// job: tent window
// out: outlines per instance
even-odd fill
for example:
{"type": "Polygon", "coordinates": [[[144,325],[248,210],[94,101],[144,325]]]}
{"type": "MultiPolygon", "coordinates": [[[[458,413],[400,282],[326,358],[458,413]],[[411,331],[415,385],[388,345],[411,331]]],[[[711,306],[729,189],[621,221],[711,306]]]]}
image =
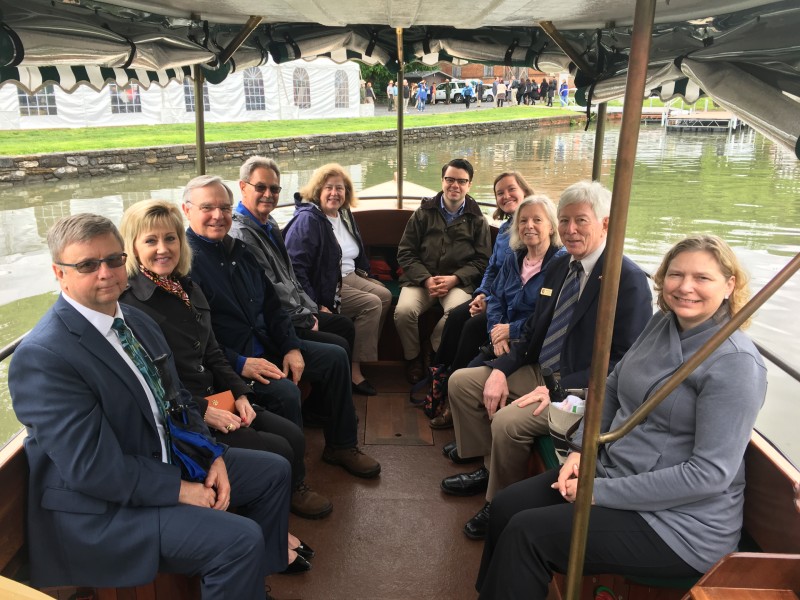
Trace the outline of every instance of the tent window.
{"type": "Polygon", "coordinates": [[[18,88],[19,110],[21,116],[36,116],[57,115],[56,99],[54,93],[54,86],[48,85],[38,92],[34,94],[28,94],[18,88]]]}
{"type": "Polygon", "coordinates": [[[109,90],[111,101],[111,108],[112,114],[117,114],[142,113],[139,85],[133,83],[121,88],[112,82],[109,86],[109,90]]]}
{"type": "Polygon", "coordinates": [[[311,107],[310,88],[310,79],[307,71],[303,68],[295,68],[293,75],[293,92],[294,102],[297,107],[303,109],[307,109],[311,107]]]}
{"type": "Polygon", "coordinates": [[[245,70],[243,75],[243,79],[245,99],[245,107],[247,111],[265,110],[265,97],[263,76],[259,68],[252,67],[245,70]]]}
{"type": "MultiPolygon", "coordinates": [[[[186,77],[184,80],[184,96],[186,112],[195,112],[195,104],[194,83],[190,78],[186,77]]],[[[206,80],[203,83],[203,97],[204,111],[207,112],[211,110],[208,92],[208,86],[206,80]]]]}
{"type": "Polygon", "coordinates": [[[335,108],[349,108],[349,83],[347,73],[343,70],[337,70],[335,74],[335,108]]]}

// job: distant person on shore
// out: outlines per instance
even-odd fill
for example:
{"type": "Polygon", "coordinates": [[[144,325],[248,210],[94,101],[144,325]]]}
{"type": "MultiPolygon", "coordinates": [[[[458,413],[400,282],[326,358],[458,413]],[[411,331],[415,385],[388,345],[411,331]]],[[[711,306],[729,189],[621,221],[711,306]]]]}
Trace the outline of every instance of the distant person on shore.
{"type": "Polygon", "coordinates": [[[462,91],[462,96],[464,100],[466,109],[469,109],[471,103],[474,97],[475,92],[471,82],[468,81],[462,91]]]}
{"type": "Polygon", "coordinates": [[[392,80],[390,80],[388,84],[386,89],[388,101],[387,106],[387,111],[393,111],[395,108],[395,99],[396,89],[392,80]]]}
{"type": "Polygon", "coordinates": [[[482,99],[484,91],[484,85],[482,80],[478,80],[475,87],[476,94],[476,98],[477,106],[481,107],[482,103],[482,99]]]}
{"type": "MultiPolygon", "coordinates": [[[[736,330],[645,418],[620,440],[587,450],[597,453],[583,574],[607,573],[653,578],[696,578],[737,547],[741,534],[746,480],[744,455],[767,390],[767,369],[754,343],[740,330],[736,330]]],[[[687,361],[741,309],[749,298],[748,278],[730,247],[716,236],[689,236],[669,249],[654,276],[659,310],[607,379],[599,432],[604,433],[620,427],[665,380],[687,361]]],[[[512,485],[497,494],[494,499],[477,584],[481,600],[545,600],[553,573],[566,573],[581,463],[581,449],[570,453],[560,470],[555,469],[512,485]]],[[[579,446],[582,442],[583,424],[571,439],[579,446]]]]}
{"type": "Polygon", "coordinates": [[[405,80],[404,78],[402,87],[403,91],[403,108],[404,112],[408,112],[408,109],[410,105],[411,99],[411,92],[409,84],[406,78],[405,80]]]}
{"type": "Polygon", "coordinates": [[[558,84],[555,78],[552,78],[549,83],[548,88],[547,101],[548,99],[547,106],[549,107],[553,107],[553,99],[555,95],[558,91],[558,84]]]}
{"type": "Polygon", "coordinates": [[[269,453],[227,447],[196,479],[183,470],[171,444],[165,383],[152,359],[166,355],[165,368],[177,387],[178,400],[204,440],[216,446],[188,391],[182,387],[166,340],[155,322],[140,310],[117,303],[127,284],[123,241],[115,225],[105,217],[83,213],[62,218],[48,230],[47,240],[61,295],[17,348],[9,368],[8,384],[16,417],[26,426],[25,454],[30,470],[26,534],[32,584],[39,587],[75,585],[102,587],[130,587],[152,582],[159,570],[198,576],[202,598],[265,598],[265,576],[286,569],[290,477],[290,467],[285,458],[269,453]],[[231,506],[239,509],[239,514],[226,511],[231,506]]]}
{"type": "Polygon", "coordinates": [[[492,85],[492,94],[494,99],[495,105],[495,106],[499,106],[498,101],[498,87],[500,82],[500,78],[499,77],[495,77],[495,78],[492,85]]]}
{"type": "Polygon", "coordinates": [[[491,251],[491,237],[488,223],[476,201],[469,194],[473,176],[473,167],[466,159],[456,158],[442,167],[442,191],[432,198],[425,198],[409,220],[398,247],[398,263],[403,269],[401,280],[402,287],[394,315],[395,325],[398,332],[406,361],[406,373],[410,383],[416,383],[424,377],[424,371],[418,327],[419,316],[437,302],[444,308],[444,315],[436,325],[430,340],[433,352],[438,349],[444,323],[451,309],[471,299],[471,294],[479,282],[487,266],[491,251]]]}
{"type": "Polygon", "coordinates": [[[539,86],[539,96],[543,104],[547,106],[547,100],[549,89],[549,84],[547,79],[543,78],[539,86]]]}
{"type": "Polygon", "coordinates": [[[450,105],[451,101],[451,82],[448,78],[445,83],[446,104],[450,105]]]}
{"type": "Polygon", "coordinates": [[[568,100],[569,89],[566,81],[562,81],[559,91],[559,96],[560,102],[562,107],[567,107],[569,103],[568,100]]]}
{"type": "Polygon", "coordinates": [[[365,103],[370,104],[374,104],[375,100],[375,93],[371,82],[367,82],[365,88],[365,103]]]}
{"type": "Polygon", "coordinates": [[[437,104],[436,103],[437,83],[433,82],[431,86],[431,104],[433,105],[437,104]]]}
{"type": "Polygon", "coordinates": [[[507,87],[502,78],[497,85],[497,107],[503,107],[506,99],[507,87]]]}
{"type": "Polygon", "coordinates": [[[427,86],[424,80],[419,85],[417,92],[417,111],[423,112],[426,106],[428,94],[427,86]]]}

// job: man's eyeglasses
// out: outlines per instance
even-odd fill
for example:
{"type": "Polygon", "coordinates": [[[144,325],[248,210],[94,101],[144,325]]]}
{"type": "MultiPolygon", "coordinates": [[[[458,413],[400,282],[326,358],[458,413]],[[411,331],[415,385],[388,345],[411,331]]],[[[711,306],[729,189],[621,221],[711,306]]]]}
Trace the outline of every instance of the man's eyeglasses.
{"type": "Polygon", "coordinates": [[[211,213],[216,210],[220,210],[224,214],[231,214],[233,209],[232,205],[228,204],[222,205],[205,204],[197,205],[192,203],[191,201],[187,200],[186,203],[191,204],[197,207],[202,213],[207,214],[211,213]]]}
{"type": "Polygon", "coordinates": [[[245,181],[246,184],[252,186],[254,190],[260,194],[264,194],[268,189],[271,195],[276,195],[280,193],[283,187],[276,185],[268,185],[261,183],[253,184],[249,182],[245,181]]]}
{"type": "Polygon", "coordinates": [[[90,259],[74,263],[69,263],[55,262],[56,265],[75,268],[79,273],[86,274],[95,272],[99,270],[102,263],[106,263],[109,268],[119,268],[125,265],[127,257],[127,253],[114,254],[102,259],[90,259]]]}
{"type": "Polygon", "coordinates": [[[468,184],[470,180],[462,178],[444,177],[444,181],[449,185],[456,183],[461,186],[464,186],[468,184]]]}

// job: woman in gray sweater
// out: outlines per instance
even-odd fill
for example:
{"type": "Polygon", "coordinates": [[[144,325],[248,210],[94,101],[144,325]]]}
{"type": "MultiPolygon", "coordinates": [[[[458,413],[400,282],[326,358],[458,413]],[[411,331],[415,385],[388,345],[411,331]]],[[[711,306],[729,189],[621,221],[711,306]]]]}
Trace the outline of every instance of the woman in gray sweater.
{"type": "MultiPolygon", "coordinates": [[[[766,391],[766,367],[750,338],[737,330],[641,423],[620,440],[601,447],[598,457],[584,569],[585,574],[610,573],[660,577],[690,577],[702,573],[737,546],[742,524],[744,480],[743,456],[766,391]]],[[[716,236],[692,236],[678,243],[667,254],[654,277],[660,310],[608,378],[601,425],[602,432],[616,428],[626,419],[745,304],[749,296],[747,277],[729,246],[716,236]]],[[[563,467],[507,487],[492,503],[489,528],[477,584],[481,599],[546,598],[553,571],[566,573],[581,452],[572,452],[563,467]]],[[[572,439],[582,440],[582,428],[572,439]]]]}

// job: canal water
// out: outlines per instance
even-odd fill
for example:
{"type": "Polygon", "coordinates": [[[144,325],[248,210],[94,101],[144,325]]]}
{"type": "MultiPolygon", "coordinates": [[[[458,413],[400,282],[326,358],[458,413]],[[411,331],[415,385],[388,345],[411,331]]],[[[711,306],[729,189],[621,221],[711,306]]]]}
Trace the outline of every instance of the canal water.
{"type": "MultiPolygon", "coordinates": [[[[800,248],[800,164],[793,157],[750,129],[729,134],[666,132],[656,125],[642,129],[636,163],[625,252],[651,273],[667,248],[687,233],[713,233],[727,239],[750,271],[754,291],[763,286],[800,248]]],[[[46,229],[62,216],[87,211],[101,213],[118,222],[124,210],[134,202],[149,198],[180,200],[181,186],[195,174],[190,169],[21,186],[0,190],[0,347],[28,330],[54,300],[56,287],[45,245],[46,229]]],[[[537,190],[556,199],[565,186],[591,175],[594,132],[575,127],[446,140],[435,144],[406,145],[404,170],[407,180],[435,189],[440,186],[441,166],[453,157],[466,157],[476,166],[472,194],[479,201],[493,202],[492,183],[495,174],[514,169],[521,171],[537,190]]],[[[327,162],[340,162],[351,173],[357,190],[390,180],[397,169],[396,151],[390,147],[281,159],[283,202],[291,202],[291,194],[307,181],[315,168],[327,162]]],[[[800,277],[796,276],[761,309],[748,333],[800,370],[800,319],[793,317],[800,294],[800,277]]],[[[800,465],[800,442],[794,432],[800,420],[799,386],[770,364],[769,394],[757,426],[796,463],[800,465]]],[[[0,444],[19,428],[12,411],[5,383],[8,361],[0,364],[0,444]]],[[[602,181],[609,186],[613,175],[618,127],[607,128],[602,181]]],[[[238,164],[211,165],[210,172],[228,180],[237,195],[238,164]]],[[[285,222],[291,216],[292,208],[280,209],[279,222],[285,222]]]]}

